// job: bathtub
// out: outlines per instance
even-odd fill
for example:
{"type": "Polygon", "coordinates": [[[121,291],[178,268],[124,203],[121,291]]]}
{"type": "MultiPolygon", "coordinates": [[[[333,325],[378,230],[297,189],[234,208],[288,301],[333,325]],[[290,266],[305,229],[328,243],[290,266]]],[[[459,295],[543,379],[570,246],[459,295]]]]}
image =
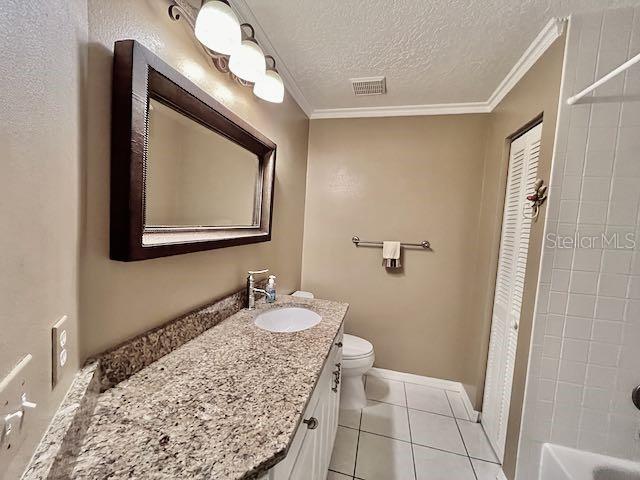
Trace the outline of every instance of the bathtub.
{"type": "Polygon", "coordinates": [[[640,480],[640,463],[578,450],[557,445],[546,443],[542,449],[540,472],[539,480],[640,480]]]}

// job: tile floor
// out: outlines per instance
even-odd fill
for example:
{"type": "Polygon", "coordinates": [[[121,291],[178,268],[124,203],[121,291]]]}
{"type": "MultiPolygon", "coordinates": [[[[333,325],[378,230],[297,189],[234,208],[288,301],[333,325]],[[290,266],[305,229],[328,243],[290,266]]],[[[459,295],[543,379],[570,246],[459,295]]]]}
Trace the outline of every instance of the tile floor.
{"type": "Polygon", "coordinates": [[[500,466],[480,424],[470,421],[459,393],[421,385],[369,376],[365,378],[368,406],[361,411],[341,410],[337,435],[327,480],[494,480],[500,470],[500,466]]]}

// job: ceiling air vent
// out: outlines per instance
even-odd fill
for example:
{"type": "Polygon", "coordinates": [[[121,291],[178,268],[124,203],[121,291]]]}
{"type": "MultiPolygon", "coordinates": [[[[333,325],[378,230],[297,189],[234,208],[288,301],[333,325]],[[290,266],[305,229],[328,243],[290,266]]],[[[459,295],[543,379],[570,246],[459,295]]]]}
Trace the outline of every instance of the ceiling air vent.
{"type": "Polygon", "coordinates": [[[356,96],[377,95],[386,94],[386,81],[385,77],[368,77],[366,78],[359,78],[351,79],[354,93],[356,96]]]}

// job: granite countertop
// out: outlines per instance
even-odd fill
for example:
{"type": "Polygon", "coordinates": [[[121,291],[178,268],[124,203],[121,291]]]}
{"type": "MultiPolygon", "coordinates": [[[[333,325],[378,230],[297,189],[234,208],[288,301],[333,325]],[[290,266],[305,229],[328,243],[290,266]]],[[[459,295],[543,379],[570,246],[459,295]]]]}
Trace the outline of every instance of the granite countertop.
{"type": "MultiPolygon", "coordinates": [[[[258,304],[255,311],[241,310],[154,362],[96,396],[79,444],[66,450],[66,478],[77,479],[129,478],[178,479],[249,479],[258,477],[284,457],[348,309],[347,304],[322,300],[280,296],[275,305],[258,304]],[[256,327],[253,322],[256,315],[265,309],[284,306],[302,306],[320,313],[323,321],[308,330],[292,333],[272,333],[256,327]]],[[[58,478],[50,472],[45,478],[58,478]]],[[[24,478],[43,478],[28,475],[28,470],[24,478]]]]}

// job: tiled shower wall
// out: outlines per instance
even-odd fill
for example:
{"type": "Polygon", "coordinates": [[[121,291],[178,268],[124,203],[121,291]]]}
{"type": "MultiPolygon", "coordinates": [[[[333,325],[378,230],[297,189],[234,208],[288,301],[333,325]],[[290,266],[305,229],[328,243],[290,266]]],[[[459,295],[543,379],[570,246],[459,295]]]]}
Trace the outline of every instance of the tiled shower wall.
{"type": "Polygon", "coordinates": [[[572,17],[570,21],[551,183],[545,239],[520,443],[517,480],[537,479],[541,444],[548,442],[619,457],[640,460],[640,414],[631,401],[631,392],[640,380],[640,64],[599,88],[580,105],[568,106],[566,100],[640,51],[640,7],[572,17]]]}

